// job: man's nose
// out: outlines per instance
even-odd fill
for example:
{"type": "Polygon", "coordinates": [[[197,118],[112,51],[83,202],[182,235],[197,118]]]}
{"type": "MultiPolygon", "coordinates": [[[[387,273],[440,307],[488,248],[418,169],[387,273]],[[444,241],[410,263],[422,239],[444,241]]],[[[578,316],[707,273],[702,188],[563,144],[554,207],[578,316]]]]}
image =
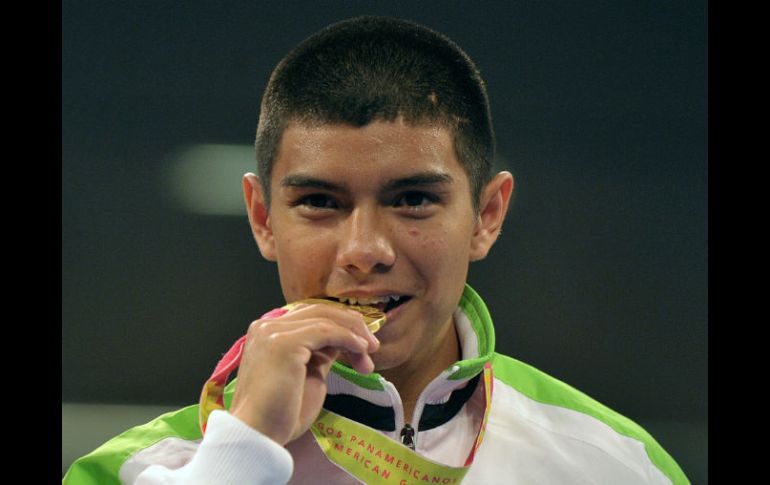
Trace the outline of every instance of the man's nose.
{"type": "Polygon", "coordinates": [[[384,219],[380,217],[375,208],[355,208],[346,219],[344,227],[340,228],[337,264],[350,273],[368,274],[386,272],[395,262],[396,257],[392,242],[391,230],[384,219]]]}

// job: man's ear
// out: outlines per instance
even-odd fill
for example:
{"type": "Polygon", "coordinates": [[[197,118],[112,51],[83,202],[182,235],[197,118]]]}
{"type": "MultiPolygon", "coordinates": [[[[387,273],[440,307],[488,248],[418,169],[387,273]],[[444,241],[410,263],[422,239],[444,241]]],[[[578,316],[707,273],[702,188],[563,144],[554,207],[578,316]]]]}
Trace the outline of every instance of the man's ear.
{"type": "Polygon", "coordinates": [[[252,173],[248,173],[243,176],[243,185],[244,197],[249,221],[253,235],[264,258],[270,261],[276,261],[275,248],[275,243],[269,216],[261,183],[258,177],[252,173]]]}
{"type": "Polygon", "coordinates": [[[514,178],[510,172],[502,171],[490,180],[483,189],[480,195],[479,206],[479,211],[473,236],[471,241],[470,254],[470,261],[476,261],[485,258],[498,237],[507,212],[514,187],[514,178]]]}

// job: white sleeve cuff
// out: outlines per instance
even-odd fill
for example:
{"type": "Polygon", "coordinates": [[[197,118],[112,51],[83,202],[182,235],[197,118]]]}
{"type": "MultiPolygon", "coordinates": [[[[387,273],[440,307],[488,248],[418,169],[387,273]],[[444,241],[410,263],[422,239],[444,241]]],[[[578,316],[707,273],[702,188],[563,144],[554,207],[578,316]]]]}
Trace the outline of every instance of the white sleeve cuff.
{"type": "Polygon", "coordinates": [[[151,466],[139,477],[151,483],[182,483],[186,485],[248,484],[259,485],[274,485],[287,483],[293,473],[293,461],[289,452],[280,445],[225,411],[218,410],[212,412],[209,417],[205,435],[194,456],[188,464],[172,473],[161,467],[151,466]]]}

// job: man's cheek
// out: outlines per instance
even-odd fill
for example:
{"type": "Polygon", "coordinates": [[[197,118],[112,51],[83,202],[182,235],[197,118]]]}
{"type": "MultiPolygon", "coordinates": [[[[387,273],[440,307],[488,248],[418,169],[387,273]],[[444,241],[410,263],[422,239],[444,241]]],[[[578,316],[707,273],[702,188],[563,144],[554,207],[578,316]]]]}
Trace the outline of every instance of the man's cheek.
{"type": "Polygon", "coordinates": [[[452,262],[453,255],[449,254],[450,245],[448,244],[447,239],[439,237],[430,237],[428,238],[423,238],[420,245],[420,259],[424,264],[425,267],[437,268],[447,263],[452,262]]]}

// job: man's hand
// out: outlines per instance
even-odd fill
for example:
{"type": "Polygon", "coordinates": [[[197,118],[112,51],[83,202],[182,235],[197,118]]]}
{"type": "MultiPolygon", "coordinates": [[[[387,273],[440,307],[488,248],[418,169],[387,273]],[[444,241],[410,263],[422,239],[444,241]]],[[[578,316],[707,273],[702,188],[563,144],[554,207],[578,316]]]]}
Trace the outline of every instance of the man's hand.
{"type": "Polygon", "coordinates": [[[283,445],[297,438],[307,430],[320,411],[326,394],[326,378],[334,361],[344,352],[348,363],[358,372],[369,373],[375,369],[369,353],[378,350],[379,342],[366,327],[362,315],[355,311],[336,308],[321,304],[299,305],[281,317],[256,320],[250,325],[239,370],[236,390],[229,412],[263,434],[283,445]]]}

